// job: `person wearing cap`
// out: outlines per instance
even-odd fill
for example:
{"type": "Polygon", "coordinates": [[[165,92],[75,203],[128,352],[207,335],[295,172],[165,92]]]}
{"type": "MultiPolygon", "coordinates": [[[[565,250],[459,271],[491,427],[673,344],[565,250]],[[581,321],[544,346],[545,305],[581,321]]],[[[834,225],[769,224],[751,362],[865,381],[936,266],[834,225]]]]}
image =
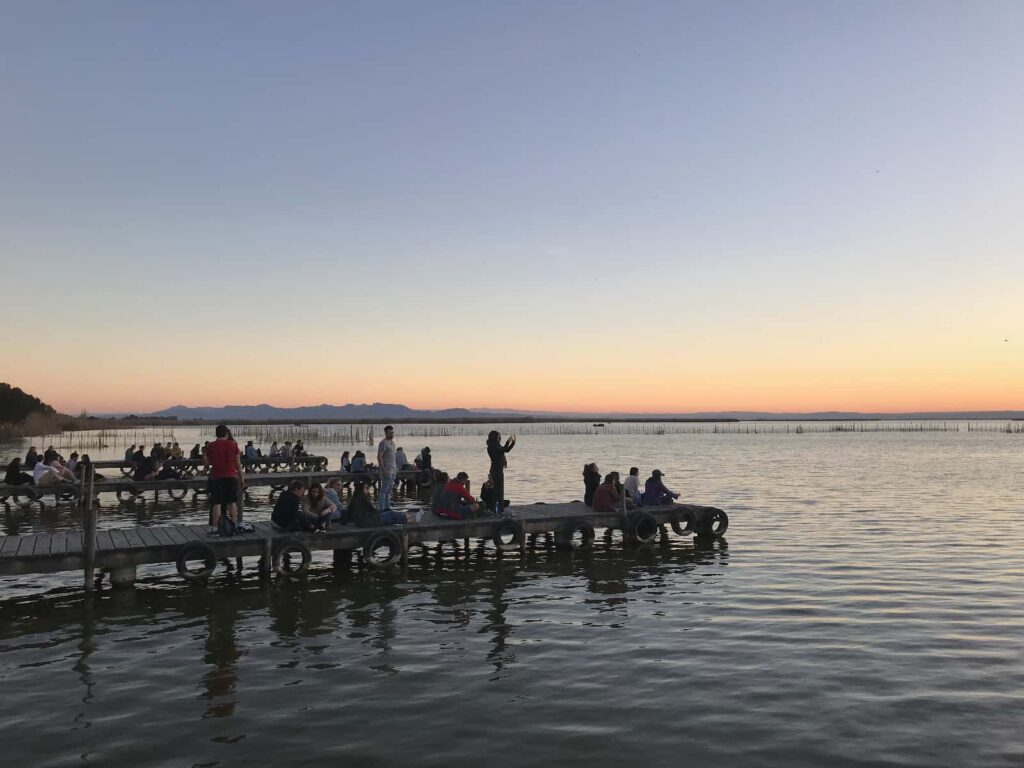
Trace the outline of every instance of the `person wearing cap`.
{"type": "Polygon", "coordinates": [[[674,500],[679,498],[679,494],[671,491],[664,484],[661,479],[664,475],[658,468],[652,471],[651,476],[645,483],[645,489],[642,498],[643,505],[647,506],[669,504],[674,500]]]}

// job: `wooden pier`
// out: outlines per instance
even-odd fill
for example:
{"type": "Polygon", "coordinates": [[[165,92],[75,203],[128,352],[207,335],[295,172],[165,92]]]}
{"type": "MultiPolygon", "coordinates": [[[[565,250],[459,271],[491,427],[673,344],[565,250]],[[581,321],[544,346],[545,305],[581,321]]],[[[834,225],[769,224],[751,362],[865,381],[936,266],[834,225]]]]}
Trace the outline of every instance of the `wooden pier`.
{"type": "Polygon", "coordinates": [[[449,520],[425,511],[413,512],[408,525],[373,528],[337,526],[324,533],[284,533],[267,522],[254,522],[254,530],[228,538],[209,537],[206,525],[177,525],[95,530],[95,505],[91,505],[85,531],[0,537],[0,574],[29,574],[85,570],[87,591],[93,587],[93,568],[106,569],[115,587],[134,584],[138,565],[174,563],[183,578],[196,582],[209,578],[221,560],[229,558],[259,558],[261,572],[295,576],[307,571],[313,551],[334,551],[334,565],[350,564],[354,552],[370,567],[381,567],[407,561],[410,546],[465,539],[485,539],[499,552],[521,551],[529,535],[552,534],[560,548],[591,547],[598,529],[621,529],[627,544],[648,544],[667,534],[666,525],[681,537],[720,537],[729,525],[724,511],[710,507],[676,504],[599,513],[579,502],[517,506],[510,508],[512,516],[449,520]]]}
{"type": "MultiPolygon", "coordinates": [[[[172,499],[183,499],[190,491],[196,496],[208,494],[208,476],[200,474],[195,476],[168,480],[135,481],[128,477],[95,479],[94,494],[114,493],[122,501],[133,500],[148,492],[163,494],[172,499]]],[[[379,476],[376,470],[361,473],[318,471],[307,469],[300,471],[245,472],[244,479],[246,488],[269,487],[274,491],[282,490],[293,480],[301,480],[309,484],[315,482],[325,483],[336,477],[346,484],[362,482],[372,485],[378,484],[379,476]]],[[[19,485],[0,485],[0,503],[10,500],[25,505],[50,497],[57,501],[82,503],[84,483],[56,483],[39,486],[33,484],[19,485]]],[[[429,470],[402,470],[397,473],[396,484],[416,484],[422,487],[432,486],[435,473],[429,470]]]]}
{"type": "MultiPolygon", "coordinates": [[[[260,457],[253,459],[248,459],[243,456],[241,460],[243,467],[247,473],[252,473],[311,471],[327,471],[328,459],[322,456],[284,457],[260,457]]],[[[166,463],[185,476],[200,474],[204,464],[202,459],[184,459],[168,459],[160,464],[166,463]]],[[[135,463],[123,460],[98,460],[91,463],[95,469],[117,469],[123,476],[131,477],[135,470],[135,463]]]]}

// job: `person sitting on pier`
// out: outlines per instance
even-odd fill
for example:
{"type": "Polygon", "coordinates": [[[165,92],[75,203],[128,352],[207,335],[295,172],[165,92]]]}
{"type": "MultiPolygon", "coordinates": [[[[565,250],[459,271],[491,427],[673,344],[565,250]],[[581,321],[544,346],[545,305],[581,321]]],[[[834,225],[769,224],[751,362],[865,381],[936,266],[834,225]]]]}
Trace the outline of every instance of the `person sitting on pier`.
{"type": "Polygon", "coordinates": [[[454,479],[447,482],[443,488],[438,501],[438,507],[435,513],[439,516],[458,520],[480,516],[481,506],[468,490],[469,478],[467,473],[459,472],[454,479]]]}
{"type": "Polygon", "coordinates": [[[189,456],[190,460],[200,460],[202,457],[202,450],[199,444],[197,442],[191,450],[189,456]]]}
{"type": "Polygon", "coordinates": [[[159,468],[158,462],[152,456],[144,457],[135,465],[135,469],[133,475],[133,480],[138,481],[147,481],[157,479],[159,468]]]}
{"type": "Polygon", "coordinates": [[[183,451],[177,442],[174,442],[170,452],[171,458],[176,461],[182,460],[184,456],[183,451]]]}
{"type": "Polygon", "coordinates": [[[598,467],[596,463],[589,463],[584,466],[582,473],[585,487],[584,502],[586,506],[592,506],[594,495],[601,482],[601,476],[598,467]]]}
{"type": "Polygon", "coordinates": [[[656,469],[652,471],[651,477],[645,483],[645,489],[642,498],[643,505],[647,506],[669,504],[674,500],[679,498],[679,494],[671,491],[664,485],[661,479],[664,475],[660,470],[656,469]]]}
{"type": "Polygon", "coordinates": [[[320,527],[324,527],[329,523],[332,516],[336,511],[336,507],[326,496],[323,486],[319,483],[314,483],[309,486],[308,491],[303,501],[304,512],[318,519],[320,527]]]}
{"type": "Polygon", "coordinates": [[[395,453],[396,466],[398,470],[404,470],[412,467],[402,447],[398,447],[395,453]]]}
{"type": "Polygon", "coordinates": [[[127,463],[132,463],[134,454],[137,446],[133,443],[125,452],[124,457],[124,461],[127,463]]]}
{"type": "Polygon", "coordinates": [[[33,470],[40,459],[35,446],[31,446],[28,450],[24,462],[25,469],[33,470]]]}
{"type": "Polygon", "coordinates": [[[282,458],[291,458],[292,456],[293,449],[291,441],[286,441],[279,451],[279,456],[282,458]]]}
{"type": "Polygon", "coordinates": [[[343,488],[343,482],[338,478],[333,478],[328,481],[327,486],[324,490],[325,497],[334,505],[334,511],[330,517],[331,522],[336,522],[343,524],[349,522],[347,508],[341,499],[341,495],[343,488]]]}
{"type": "Polygon", "coordinates": [[[593,508],[595,512],[607,513],[617,511],[622,500],[618,490],[618,484],[619,476],[617,472],[613,472],[606,475],[603,482],[594,493],[593,502],[593,508]]]}
{"type": "Polygon", "coordinates": [[[639,468],[634,466],[629,469],[629,474],[624,484],[624,491],[627,495],[627,499],[637,506],[641,505],[641,492],[639,488],[639,468]]]}
{"type": "Polygon", "coordinates": [[[33,484],[33,477],[22,470],[22,463],[20,458],[14,458],[8,465],[4,483],[7,485],[22,485],[33,484]]]}
{"type": "Polygon", "coordinates": [[[356,473],[365,472],[367,469],[365,455],[361,450],[357,450],[354,455],[351,462],[351,472],[356,473]]]}
{"type": "Polygon", "coordinates": [[[246,444],[244,451],[246,459],[251,461],[257,458],[257,452],[252,440],[248,440],[246,444]]]}
{"type": "Polygon", "coordinates": [[[141,464],[146,457],[145,454],[145,446],[140,444],[137,450],[132,455],[131,463],[137,467],[137,466],[141,464]]]}
{"type": "Polygon", "coordinates": [[[293,456],[299,458],[309,456],[304,447],[304,444],[302,440],[298,440],[295,445],[293,449],[293,456]]]}
{"type": "Polygon", "coordinates": [[[161,462],[159,470],[156,476],[156,480],[181,480],[181,475],[180,471],[173,467],[169,460],[161,462]]]}
{"type": "Polygon", "coordinates": [[[397,524],[407,524],[407,518],[406,513],[388,510],[381,513],[365,493],[365,482],[357,481],[354,485],[353,493],[348,506],[350,519],[353,524],[359,527],[378,527],[382,525],[397,524]]]}
{"type": "Polygon", "coordinates": [[[432,470],[432,455],[429,447],[424,447],[419,455],[420,462],[417,466],[421,469],[428,470],[432,470]]]}
{"type": "Polygon", "coordinates": [[[166,457],[166,453],[165,450],[160,442],[156,442],[153,446],[150,453],[150,457],[159,462],[163,461],[166,457]]]}
{"type": "Polygon", "coordinates": [[[432,494],[430,505],[430,511],[436,514],[439,507],[441,495],[450,478],[446,472],[439,472],[435,480],[435,485],[432,494]]]}
{"type": "MultiPolygon", "coordinates": [[[[77,473],[80,481],[86,477],[87,471],[92,465],[92,461],[89,454],[83,454],[78,465],[78,471],[77,473]]],[[[104,480],[105,476],[97,472],[93,471],[93,476],[95,480],[104,480]]],[[[97,493],[97,500],[98,498],[98,491],[97,493]]]]}
{"type": "Polygon", "coordinates": [[[37,461],[33,469],[33,480],[36,485],[48,485],[66,482],[76,482],[76,477],[61,464],[57,452],[53,450],[47,450],[40,461],[37,461]]]}
{"type": "Polygon", "coordinates": [[[344,451],[341,456],[340,461],[341,471],[348,472],[352,471],[351,466],[352,468],[349,451],[344,451]]]}
{"type": "Polygon", "coordinates": [[[306,495],[306,484],[300,480],[293,480],[285,491],[278,496],[272,515],[272,524],[279,530],[291,532],[305,531],[310,532],[322,530],[323,522],[305,511],[302,498],[306,495]]]}
{"type": "Polygon", "coordinates": [[[79,456],[78,451],[73,451],[70,455],[68,460],[64,464],[65,468],[72,473],[76,475],[79,456]]]}

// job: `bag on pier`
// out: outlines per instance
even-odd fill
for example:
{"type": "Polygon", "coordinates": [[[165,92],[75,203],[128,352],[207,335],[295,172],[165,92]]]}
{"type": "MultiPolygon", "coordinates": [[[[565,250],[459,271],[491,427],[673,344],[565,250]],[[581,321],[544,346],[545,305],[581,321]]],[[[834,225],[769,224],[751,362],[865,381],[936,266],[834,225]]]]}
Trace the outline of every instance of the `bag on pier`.
{"type": "Polygon", "coordinates": [[[232,537],[237,531],[237,527],[234,521],[226,514],[222,514],[219,520],[218,527],[218,532],[221,537],[232,537]]]}

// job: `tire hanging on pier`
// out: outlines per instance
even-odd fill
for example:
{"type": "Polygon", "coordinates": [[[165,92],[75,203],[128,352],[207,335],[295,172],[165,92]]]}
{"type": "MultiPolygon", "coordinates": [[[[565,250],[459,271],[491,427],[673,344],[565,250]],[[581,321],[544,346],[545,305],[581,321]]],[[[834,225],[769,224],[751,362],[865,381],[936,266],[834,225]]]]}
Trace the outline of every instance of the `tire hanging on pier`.
{"type": "Polygon", "coordinates": [[[578,519],[570,522],[565,529],[565,541],[568,549],[583,549],[588,548],[592,545],[595,538],[595,528],[587,521],[582,519],[578,519]]]}
{"type": "Polygon", "coordinates": [[[311,561],[311,551],[300,541],[293,538],[286,538],[276,543],[273,555],[273,569],[279,576],[298,576],[303,575],[308,571],[311,561]],[[299,555],[299,563],[296,567],[292,562],[292,555],[299,555]]]}
{"type": "Polygon", "coordinates": [[[682,536],[688,536],[694,534],[695,524],[694,513],[690,511],[680,513],[679,517],[671,522],[671,526],[675,534],[682,536]]]}
{"type": "Polygon", "coordinates": [[[134,485],[128,484],[119,486],[116,491],[116,495],[119,501],[133,501],[139,494],[138,490],[134,485]]]}
{"type": "Polygon", "coordinates": [[[711,521],[710,519],[711,532],[716,538],[722,536],[728,528],[729,522],[728,515],[722,510],[716,508],[711,511],[711,521]]]}
{"type": "Polygon", "coordinates": [[[382,529],[370,535],[363,547],[362,553],[364,561],[371,567],[377,568],[390,566],[401,560],[402,548],[401,540],[395,532],[389,529],[382,529]],[[385,547],[387,548],[387,555],[382,559],[378,558],[379,551],[385,547]]]}
{"type": "MultiPolygon", "coordinates": [[[[34,502],[39,502],[42,498],[42,493],[29,486],[22,486],[17,493],[12,494],[11,498],[21,507],[28,507],[34,502]]],[[[0,501],[6,501],[8,497],[4,495],[0,501]]]]}
{"type": "Polygon", "coordinates": [[[510,519],[503,519],[496,527],[493,536],[493,542],[496,548],[501,551],[514,551],[520,549],[523,544],[523,534],[521,529],[515,520],[510,519]]]}
{"type": "Polygon", "coordinates": [[[170,498],[174,500],[181,500],[185,498],[189,488],[183,483],[176,483],[170,487],[167,492],[170,498]]]}
{"type": "Polygon", "coordinates": [[[216,568],[217,562],[215,554],[212,548],[204,542],[195,541],[185,544],[182,548],[176,561],[177,571],[182,577],[191,582],[204,581],[210,577],[216,568]],[[203,560],[203,569],[196,571],[189,570],[188,562],[199,559],[203,560]]]}
{"type": "Polygon", "coordinates": [[[642,544],[647,544],[651,543],[656,539],[659,529],[659,527],[654,517],[648,513],[641,511],[635,511],[629,515],[629,535],[635,541],[642,544]]]}

